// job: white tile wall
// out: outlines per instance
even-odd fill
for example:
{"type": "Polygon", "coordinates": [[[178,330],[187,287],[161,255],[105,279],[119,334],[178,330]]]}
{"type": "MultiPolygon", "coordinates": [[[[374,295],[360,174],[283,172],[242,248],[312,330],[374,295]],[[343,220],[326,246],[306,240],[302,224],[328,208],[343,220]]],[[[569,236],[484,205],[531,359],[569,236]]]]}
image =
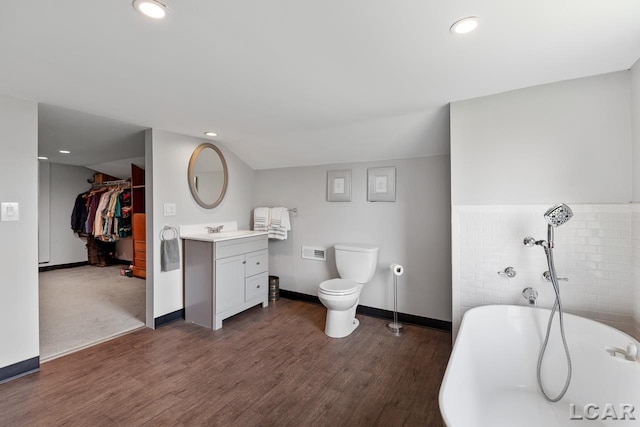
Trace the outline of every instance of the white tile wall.
{"type": "MultiPolygon", "coordinates": [[[[566,311],[606,323],[640,338],[640,288],[640,206],[627,204],[605,205],[571,205],[575,215],[572,220],[555,229],[555,242],[554,257],[559,277],[569,277],[569,282],[561,282],[561,293],[566,311]]],[[[527,304],[521,293],[524,288],[531,286],[539,291],[538,306],[551,308],[555,299],[552,285],[541,277],[548,268],[542,247],[524,247],[523,237],[531,236],[537,239],[547,239],[547,224],[542,215],[550,207],[546,205],[505,205],[501,206],[452,206],[453,286],[453,331],[455,337],[464,311],[476,306],[488,304],[527,304]],[[517,276],[509,279],[496,273],[510,266],[516,268],[517,276]]]]}

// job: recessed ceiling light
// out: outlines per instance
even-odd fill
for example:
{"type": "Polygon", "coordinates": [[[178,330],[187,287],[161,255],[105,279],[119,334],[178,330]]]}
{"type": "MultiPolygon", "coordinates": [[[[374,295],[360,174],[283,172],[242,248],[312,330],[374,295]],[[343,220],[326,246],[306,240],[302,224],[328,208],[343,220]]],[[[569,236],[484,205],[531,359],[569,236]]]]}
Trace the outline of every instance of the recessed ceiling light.
{"type": "Polygon", "coordinates": [[[169,10],[166,5],[156,0],[133,0],[133,6],[136,11],[148,17],[155,19],[164,19],[167,15],[169,10]]]}
{"type": "Polygon", "coordinates": [[[59,153],[64,154],[70,154],[71,152],[67,150],[59,150],[59,153]]]}
{"type": "Polygon", "coordinates": [[[44,156],[38,156],[38,158],[37,156],[38,160],[48,160],[48,157],[44,156]]]}
{"type": "Polygon", "coordinates": [[[217,133],[210,131],[208,131],[203,133],[207,136],[213,137],[217,136],[217,133]]]}
{"type": "Polygon", "coordinates": [[[457,34],[465,34],[475,30],[479,23],[479,18],[474,16],[470,17],[467,17],[459,20],[454,23],[450,28],[450,32],[457,34]]]}

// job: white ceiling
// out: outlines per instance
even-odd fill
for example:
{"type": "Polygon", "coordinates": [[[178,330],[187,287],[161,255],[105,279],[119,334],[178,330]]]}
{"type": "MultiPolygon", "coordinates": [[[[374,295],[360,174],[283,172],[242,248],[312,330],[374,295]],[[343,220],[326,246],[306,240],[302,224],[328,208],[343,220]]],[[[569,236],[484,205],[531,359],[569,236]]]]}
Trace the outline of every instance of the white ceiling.
{"type": "Polygon", "coordinates": [[[38,132],[39,146],[38,155],[47,157],[50,162],[55,163],[82,166],[120,178],[127,178],[131,176],[131,162],[144,168],[145,143],[144,132],[145,128],[120,121],[41,103],[38,107],[38,132]],[[72,154],[61,154],[58,150],[68,150],[72,154]]]}
{"type": "Polygon", "coordinates": [[[247,1],[165,0],[174,11],[167,23],[152,22],[134,12],[130,0],[0,1],[0,93],[25,98],[132,123],[200,137],[208,129],[220,133],[217,139],[255,169],[420,156],[448,153],[448,102],[535,85],[626,69],[640,57],[640,0],[538,0],[534,1],[488,0],[437,1],[433,0],[328,0],[313,2],[294,0],[247,1]],[[466,36],[452,35],[448,29],[455,20],[472,14],[482,18],[478,31],[466,36]]]}

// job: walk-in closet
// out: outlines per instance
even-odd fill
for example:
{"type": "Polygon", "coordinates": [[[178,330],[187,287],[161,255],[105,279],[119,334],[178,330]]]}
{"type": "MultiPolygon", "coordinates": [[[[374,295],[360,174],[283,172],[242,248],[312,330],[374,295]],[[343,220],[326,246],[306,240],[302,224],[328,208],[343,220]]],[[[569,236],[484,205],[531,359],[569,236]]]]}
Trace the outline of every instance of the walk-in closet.
{"type": "Polygon", "coordinates": [[[126,333],[145,325],[145,291],[146,285],[144,128],[98,116],[48,105],[42,103],[39,107],[39,271],[40,358],[45,361],[126,333]]]}

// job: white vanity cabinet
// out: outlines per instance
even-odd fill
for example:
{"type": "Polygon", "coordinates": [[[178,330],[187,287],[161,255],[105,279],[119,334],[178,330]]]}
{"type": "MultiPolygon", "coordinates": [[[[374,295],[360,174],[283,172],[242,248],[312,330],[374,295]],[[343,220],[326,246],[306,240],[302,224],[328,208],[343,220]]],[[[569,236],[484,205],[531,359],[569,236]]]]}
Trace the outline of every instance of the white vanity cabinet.
{"type": "Polygon", "coordinates": [[[185,320],[216,330],[222,327],[223,320],[258,304],[264,307],[268,306],[268,247],[267,234],[255,236],[243,237],[218,241],[208,241],[184,239],[185,279],[185,320]]]}

